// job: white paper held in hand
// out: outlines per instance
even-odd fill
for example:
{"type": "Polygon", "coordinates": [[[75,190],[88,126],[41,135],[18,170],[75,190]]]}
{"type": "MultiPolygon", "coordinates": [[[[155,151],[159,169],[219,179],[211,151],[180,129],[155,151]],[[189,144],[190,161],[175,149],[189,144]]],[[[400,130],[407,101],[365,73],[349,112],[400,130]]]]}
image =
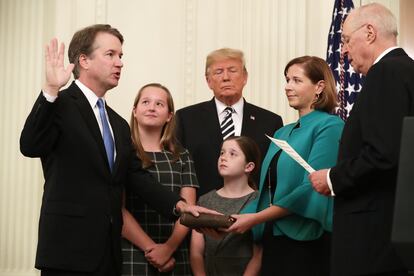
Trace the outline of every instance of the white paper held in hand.
{"type": "Polygon", "coordinates": [[[284,140],[276,139],[266,135],[266,137],[267,137],[280,148],[287,154],[292,158],[299,164],[307,171],[310,173],[314,172],[315,171],[299,154],[284,140]]]}

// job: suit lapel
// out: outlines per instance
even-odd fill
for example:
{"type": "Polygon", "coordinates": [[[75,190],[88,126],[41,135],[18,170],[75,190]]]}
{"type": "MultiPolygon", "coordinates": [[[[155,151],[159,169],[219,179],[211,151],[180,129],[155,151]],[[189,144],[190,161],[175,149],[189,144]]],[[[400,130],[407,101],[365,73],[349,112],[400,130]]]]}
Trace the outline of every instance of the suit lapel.
{"type": "Polygon", "coordinates": [[[241,135],[249,136],[250,137],[254,135],[254,126],[256,122],[256,114],[254,114],[252,109],[250,105],[244,100],[243,114],[242,127],[241,131],[241,135]]]}
{"type": "Polygon", "coordinates": [[[214,143],[219,146],[222,144],[222,136],[221,132],[219,119],[217,115],[217,110],[214,98],[210,101],[206,103],[203,107],[202,120],[202,122],[205,122],[203,126],[200,127],[205,128],[208,130],[202,133],[208,133],[209,135],[209,139],[214,143]]]}
{"type": "Polygon", "coordinates": [[[87,99],[77,85],[73,82],[69,89],[68,88],[69,93],[75,101],[75,103],[79,109],[80,113],[85,121],[88,128],[88,130],[91,134],[97,146],[101,156],[107,166],[109,172],[109,165],[107,159],[105,148],[100,130],[94,113],[87,99]]]}

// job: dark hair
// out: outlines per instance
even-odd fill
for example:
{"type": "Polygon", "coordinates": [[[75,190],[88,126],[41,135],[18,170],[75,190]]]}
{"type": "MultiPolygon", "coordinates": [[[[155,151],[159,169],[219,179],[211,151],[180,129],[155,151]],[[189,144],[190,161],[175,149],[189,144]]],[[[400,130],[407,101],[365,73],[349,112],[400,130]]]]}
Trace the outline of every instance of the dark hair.
{"type": "Polygon", "coordinates": [[[122,35],[117,29],[112,27],[108,24],[96,24],[84,28],[76,32],[73,36],[71,41],[69,45],[68,54],[69,62],[74,64],[73,74],[75,79],[79,78],[79,58],[81,54],[88,56],[94,51],[94,44],[97,34],[102,32],[111,34],[118,38],[122,45],[124,40],[122,35]]]}
{"type": "MultiPolygon", "coordinates": [[[[173,161],[177,161],[179,158],[179,152],[182,148],[178,143],[175,134],[175,129],[176,125],[175,120],[174,109],[174,105],[172,96],[169,90],[164,86],[158,83],[149,83],[140,88],[134,101],[133,107],[135,108],[139,101],[141,97],[143,90],[148,87],[156,87],[161,89],[166,92],[167,96],[167,101],[168,111],[172,113],[172,116],[169,122],[164,125],[161,133],[160,142],[163,148],[168,150],[172,153],[174,158],[173,161]]],[[[147,168],[153,164],[152,160],[147,156],[140,140],[139,130],[137,121],[135,119],[134,114],[132,111],[130,119],[131,137],[133,145],[136,149],[137,155],[142,161],[143,167],[147,168]]]]}
{"type": "Polygon", "coordinates": [[[260,150],[257,144],[254,140],[249,137],[245,136],[232,136],[227,138],[223,141],[224,142],[234,140],[238,145],[245,156],[245,159],[246,163],[250,162],[254,163],[255,167],[254,168],[250,173],[248,177],[248,182],[249,186],[255,190],[257,190],[257,184],[256,186],[255,176],[258,172],[261,164],[261,155],[260,150]]]}
{"type": "Polygon", "coordinates": [[[314,84],[321,80],[325,80],[325,87],[324,89],[312,106],[315,110],[319,110],[327,112],[332,113],[337,105],[337,99],[336,88],[335,84],[334,77],[331,70],[326,61],[318,57],[312,56],[303,56],[291,60],[286,66],[284,72],[285,78],[288,70],[292,65],[299,64],[303,69],[305,74],[312,82],[314,84]]]}

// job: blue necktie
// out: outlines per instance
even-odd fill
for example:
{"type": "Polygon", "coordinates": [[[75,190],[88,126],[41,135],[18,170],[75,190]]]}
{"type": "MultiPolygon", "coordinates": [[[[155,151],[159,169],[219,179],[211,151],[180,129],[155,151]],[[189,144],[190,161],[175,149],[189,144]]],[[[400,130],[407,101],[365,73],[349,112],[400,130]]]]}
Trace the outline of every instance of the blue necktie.
{"type": "Polygon", "coordinates": [[[102,124],[103,135],[103,139],[107,156],[110,169],[112,173],[112,171],[114,163],[114,143],[109,126],[109,123],[106,114],[105,110],[104,101],[100,98],[99,98],[97,103],[102,124]]]}

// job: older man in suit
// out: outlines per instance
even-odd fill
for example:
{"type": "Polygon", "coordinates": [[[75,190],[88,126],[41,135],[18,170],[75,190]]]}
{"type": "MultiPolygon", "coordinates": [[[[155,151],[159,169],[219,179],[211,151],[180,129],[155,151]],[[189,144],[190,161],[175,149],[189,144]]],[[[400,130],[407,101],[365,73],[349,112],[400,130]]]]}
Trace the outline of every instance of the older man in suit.
{"type": "Polygon", "coordinates": [[[222,186],[224,180],[218,175],[217,163],[223,138],[233,135],[244,135],[250,137],[256,141],[260,148],[262,155],[266,153],[269,143],[269,139],[265,137],[265,133],[272,136],[275,131],[283,125],[281,117],[267,110],[246,102],[241,94],[247,81],[248,75],[245,65],[244,55],[242,51],[228,48],[223,48],[211,52],[207,57],[205,71],[205,75],[208,86],[214,92],[214,98],[209,101],[203,102],[178,110],[176,114],[177,122],[177,136],[183,146],[189,150],[193,158],[200,187],[198,191],[198,196],[222,186]]]}
{"type": "Polygon", "coordinates": [[[107,91],[117,86],[123,65],[121,58],[123,38],[119,31],[108,25],[98,25],[87,27],[74,34],[69,47],[69,59],[71,63],[65,70],[63,62],[64,44],[59,46],[55,38],[46,48],[46,82],[28,117],[21,135],[21,151],[25,156],[41,158],[45,180],[39,225],[39,237],[35,267],[42,270],[41,275],[100,275],[119,275],[121,266],[121,251],[120,246],[122,222],[121,207],[123,186],[127,185],[149,204],[165,215],[174,219],[177,211],[190,211],[197,215],[198,211],[207,211],[202,208],[187,205],[179,196],[170,192],[155,181],[148,172],[142,169],[140,161],[136,156],[132,147],[128,123],[107,105],[104,98],[107,91]],[[68,81],[72,70],[76,80],[65,90],[59,91],[68,81]]]}
{"type": "Polygon", "coordinates": [[[332,259],[331,268],[331,276],[346,275],[408,275],[407,271],[391,244],[390,239],[397,175],[402,124],[404,116],[414,116],[414,62],[402,49],[397,47],[397,26],[395,18],[390,11],[380,4],[372,3],[360,7],[349,14],[343,26],[343,51],[356,71],[366,76],[362,90],[345,125],[340,145],[337,165],[329,170],[323,170],[312,173],[310,179],[315,189],[322,194],[335,196],[334,206],[332,259]]]}

